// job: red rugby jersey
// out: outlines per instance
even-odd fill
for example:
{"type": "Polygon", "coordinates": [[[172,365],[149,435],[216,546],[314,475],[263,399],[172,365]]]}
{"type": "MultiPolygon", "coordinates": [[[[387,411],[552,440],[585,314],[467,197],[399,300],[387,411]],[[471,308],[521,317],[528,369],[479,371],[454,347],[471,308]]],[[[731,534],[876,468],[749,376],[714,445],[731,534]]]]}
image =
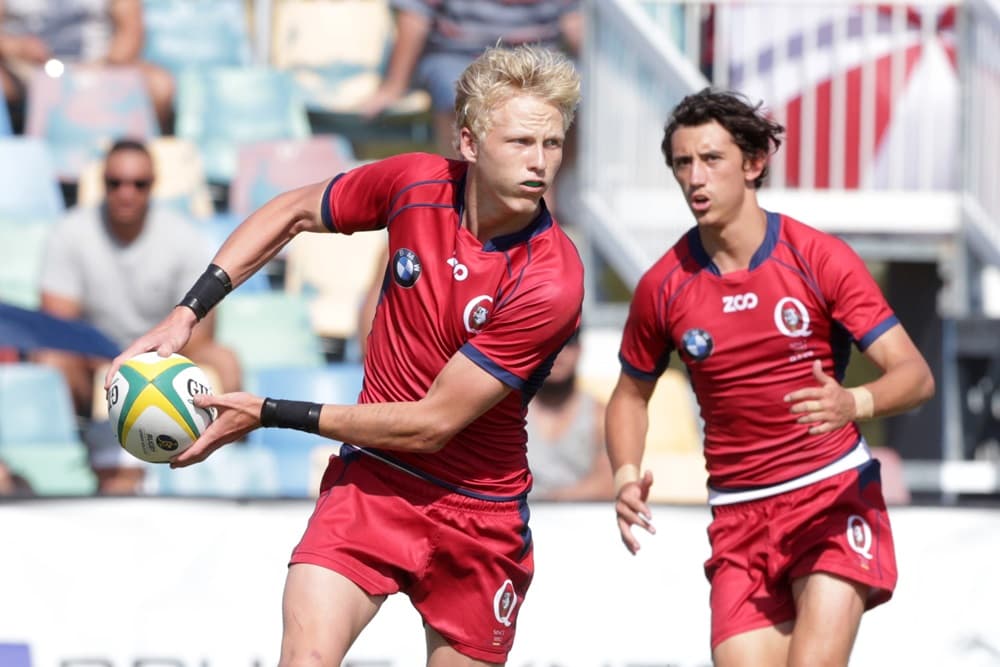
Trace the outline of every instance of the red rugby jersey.
{"type": "Polygon", "coordinates": [[[687,367],[705,424],[705,454],[711,487],[726,490],[754,488],[786,481],[816,470],[844,455],[859,441],[859,431],[854,423],[826,435],[808,435],[808,425],[798,424],[783,397],[791,391],[817,385],[810,369],[815,359],[821,359],[825,371],[841,382],[853,342],[862,351],[898,321],[863,262],[845,242],[783,215],[768,212],[766,238],[751,260],[750,269],[721,275],[703,247],[695,226],[643,275],[634,295],[619,354],[624,373],[653,381],[665,371],[672,351],[677,350],[687,367]]]}
{"type": "Polygon", "coordinates": [[[530,486],[524,420],[528,403],[549,371],[555,356],[579,325],[583,291],[583,269],[577,250],[544,207],[527,229],[482,243],[461,224],[467,163],[427,154],[405,154],[363,166],[334,178],[324,195],[323,220],[332,231],[346,233],[387,228],[390,258],[368,345],[361,403],[420,400],[449,359],[459,351],[514,390],[502,401],[467,427],[435,455],[370,450],[370,452],[444,486],[482,497],[505,498],[524,494],[530,486]]]}

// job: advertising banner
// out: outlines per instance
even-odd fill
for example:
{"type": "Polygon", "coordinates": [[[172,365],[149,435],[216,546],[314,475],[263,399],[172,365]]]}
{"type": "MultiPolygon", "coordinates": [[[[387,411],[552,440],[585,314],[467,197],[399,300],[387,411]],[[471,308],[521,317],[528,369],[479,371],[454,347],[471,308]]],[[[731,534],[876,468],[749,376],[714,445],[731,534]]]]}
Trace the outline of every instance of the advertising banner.
{"type": "MultiPolygon", "coordinates": [[[[125,499],[97,498],[71,501],[31,501],[0,504],[0,664],[4,667],[260,667],[276,665],[281,637],[281,596],[287,560],[311,513],[311,502],[247,502],[143,498],[125,499]]],[[[706,508],[658,506],[653,509],[657,535],[639,535],[643,548],[634,558],[621,546],[611,504],[535,504],[531,507],[537,575],[520,611],[511,667],[706,667],[710,666],[708,588],[701,567],[709,552],[705,532],[710,516],[706,508]]],[[[995,610],[1000,594],[1000,512],[995,510],[903,507],[892,512],[901,580],[894,600],[864,616],[851,667],[894,665],[968,667],[1000,664],[1000,629],[995,610]]],[[[414,667],[426,664],[421,620],[404,596],[392,596],[352,649],[345,664],[352,667],[414,667]]]]}

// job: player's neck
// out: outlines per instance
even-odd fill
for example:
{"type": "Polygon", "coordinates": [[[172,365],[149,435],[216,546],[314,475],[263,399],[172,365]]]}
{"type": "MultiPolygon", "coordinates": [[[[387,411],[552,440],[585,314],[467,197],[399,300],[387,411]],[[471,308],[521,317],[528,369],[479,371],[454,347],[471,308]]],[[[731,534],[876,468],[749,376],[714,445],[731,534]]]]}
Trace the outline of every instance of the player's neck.
{"type": "Polygon", "coordinates": [[[497,197],[488,192],[480,192],[474,170],[470,170],[466,186],[462,223],[474,236],[484,243],[491,239],[520,231],[532,223],[538,215],[541,208],[541,203],[532,211],[512,211],[497,197]]]}
{"type": "Polygon", "coordinates": [[[755,204],[751,207],[744,207],[736,217],[730,221],[715,225],[699,227],[699,232],[703,247],[720,272],[724,274],[749,268],[751,260],[764,241],[767,231],[767,221],[766,212],[755,204]]]}

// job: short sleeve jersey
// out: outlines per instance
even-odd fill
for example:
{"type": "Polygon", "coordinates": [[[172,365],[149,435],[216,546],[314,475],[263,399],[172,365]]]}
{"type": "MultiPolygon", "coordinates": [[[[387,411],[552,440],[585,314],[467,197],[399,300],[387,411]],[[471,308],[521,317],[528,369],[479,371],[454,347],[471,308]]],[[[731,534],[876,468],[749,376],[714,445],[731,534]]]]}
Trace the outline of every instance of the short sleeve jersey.
{"type": "Polygon", "coordinates": [[[666,369],[671,352],[676,350],[687,367],[705,424],[705,454],[711,486],[722,490],[742,490],[772,485],[799,477],[831,463],[857,444],[860,434],[854,423],[825,435],[809,435],[808,425],[798,424],[783,397],[791,391],[818,385],[811,372],[814,361],[821,360],[824,371],[841,382],[853,343],[862,351],[898,321],[863,262],[846,243],[781,214],[768,213],[766,239],[751,260],[749,269],[721,275],[702,245],[695,227],[645,273],[637,286],[621,343],[620,358],[624,372],[641,379],[655,381],[666,369]]]}
{"type": "Polygon", "coordinates": [[[365,378],[360,402],[416,401],[425,396],[436,376],[457,351],[512,389],[508,396],[468,426],[436,454],[375,452],[382,458],[447,487],[488,498],[506,498],[525,494],[530,486],[526,454],[525,416],[528,403],[549,371],[555,356],[578,327],[583,293],[583,268],[576,248],[544,208],[526,229],[482,243],[462,225],[463,197],[467,163],[425,154],[403,154],[358,168],[334,178],[324,194],[323,221],[332,232],[347,233],[388,228],[389,261],[365,359],[365,378]]]}
{"type": "Polygon", "coordinates": [[[169,209],[153,206],[148,213],[143,230],[130,244],[120,244],[109,233],[99,207],[80,208],[71,212],[53,228],[45,249],[40,280],[42,290],[78,302],[83,310],[80,316],[124,347],[153,327],[173,309],[210,261],[213,249],[210,240],[185,218],[169,209]]]}

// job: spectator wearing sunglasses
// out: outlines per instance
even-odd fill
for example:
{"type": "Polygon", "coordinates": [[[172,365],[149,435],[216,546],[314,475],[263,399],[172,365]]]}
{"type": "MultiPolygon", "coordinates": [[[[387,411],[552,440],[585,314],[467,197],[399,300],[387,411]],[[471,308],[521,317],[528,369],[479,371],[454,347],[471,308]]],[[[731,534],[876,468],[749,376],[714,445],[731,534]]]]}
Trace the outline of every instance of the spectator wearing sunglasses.
{"type": "MultiPolygon", "coordinates": [[[[109,149],[104,166],[105,197],[99,206],[76,208],[54,227],[46,245],[40,282],[42,310],[60,317],[87,321],[124,347],[169,314],[212,257],[213,246],[191,222],[169,208],[156,206],[150,199],[155,177],[152,157],[144,144],[131,140],[120,140],[109,149]]],[[[117,443],[106,421],[90,422],[83,432],[102,493],[133,493],[139,488],[144,472],[141,462],[128,456],[117,443]]],[[[241,386],[241,370],[235,353],[213,340],[214,318],[210,315],[197,325],[188,344],[179,352],[217,372],[221,390],[234,392],[241,386]]],[[[63,352],[45,351],[35,360],[57,366],[66,375],[78,414],[87,422],[92,416],[94,373],[109,360],[84,358],[63,352]]]]}

